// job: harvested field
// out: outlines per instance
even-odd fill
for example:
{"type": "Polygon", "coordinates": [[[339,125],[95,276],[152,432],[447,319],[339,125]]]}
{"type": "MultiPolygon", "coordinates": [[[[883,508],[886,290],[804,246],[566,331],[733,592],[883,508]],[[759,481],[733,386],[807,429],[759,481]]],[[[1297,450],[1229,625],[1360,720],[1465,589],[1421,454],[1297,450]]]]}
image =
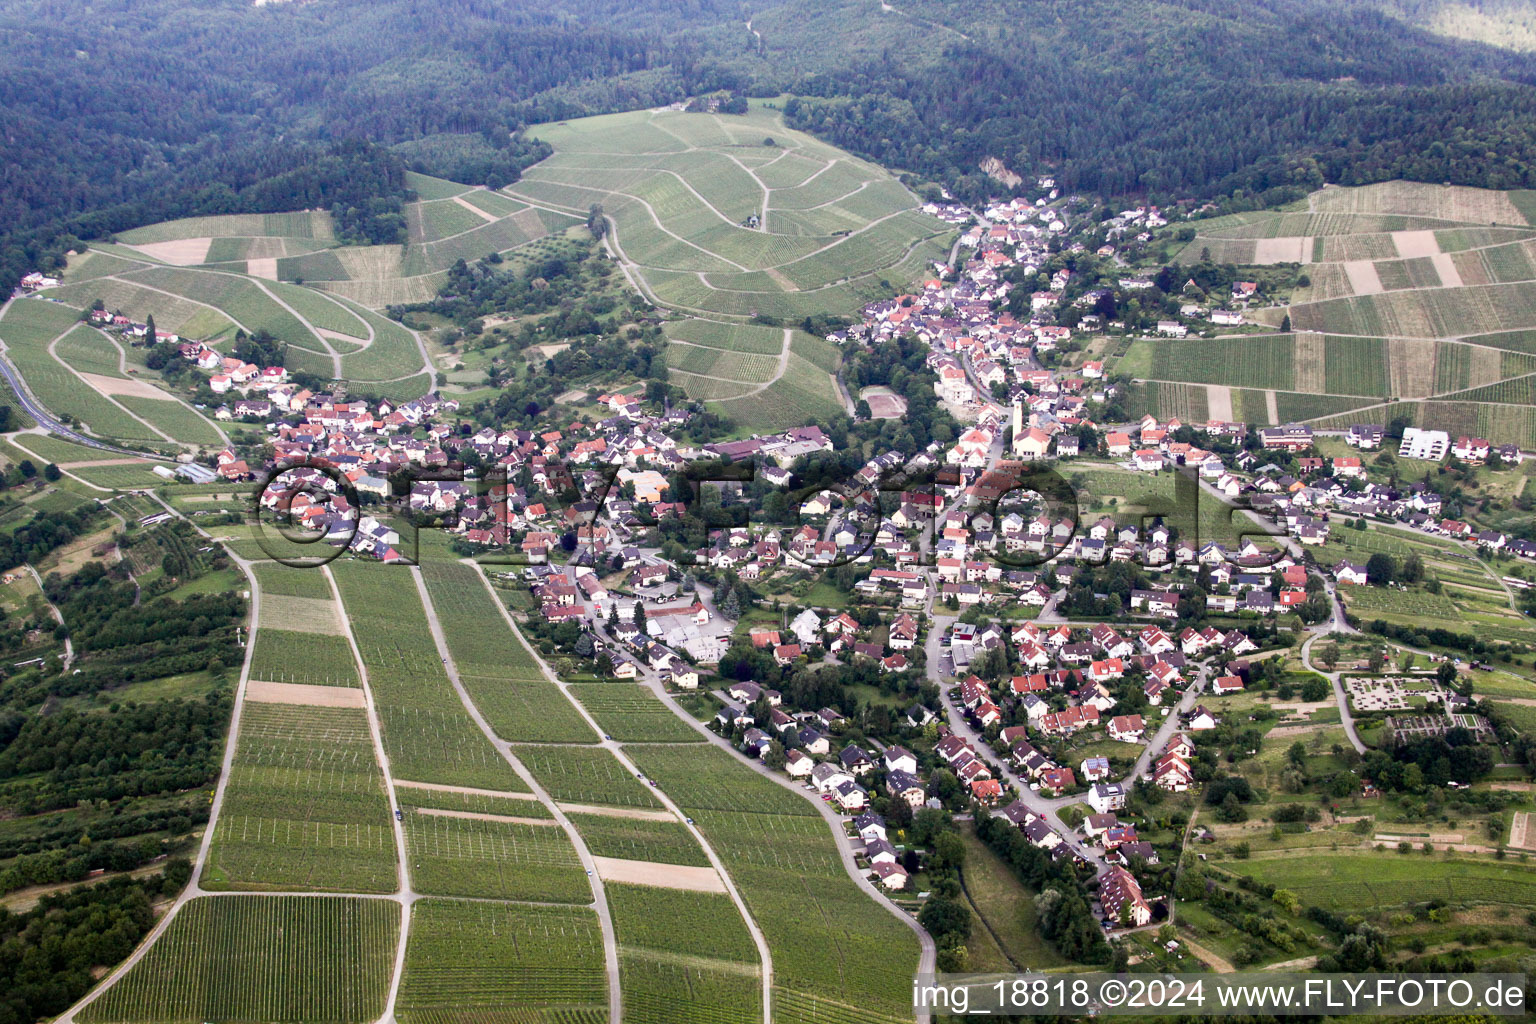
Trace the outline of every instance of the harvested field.
{"type": "Polygon", "coordinates": [[[102,394],[110,396],[130,396],[160,400],[165,400],[169,398],[166,392],[145,381],[133,378],[110,377],[98,374],[81,372],[79,376],[102,394]]]}
{"type": "Polygon", "coordinates": [[[1440,254],[1440,248],[1434,231],[1426,230],[1392,232],[1392,239],[1398,255],[1403,258],[1432,257],[1440,254]]]}
{"type": "Polygon", "coordinates": [[[274,281],[278,280],[277,258],[261,258],[249,260],[246,267],[248,275],[274,281]]]}
{"type": "Polygon", "coordinates": [[[1354,260],[1343,263],[1352,290],[1355,295],[1368,295],[1380,293],[1384,290],[1382,283],[1379,278],[1374,263],[1368,260],[1354,260]]]}
{"type": "Polygon", "coordinates": [[[602,857],[593,857],[599,877],[606,881],[694,891],[725,893],[726,889],[717,872],[711,867],[698,867],[602,857]]]}
{"type": "Polygon", "coordinates": [[[1256,240],[1253,262],[1257,264],[1296,263],[1306,263],[1311,261],[1313,246],[1313,238],[1306,236],[1294,236],[1292,237],[1266,238],[1256,240]]]}
{"type": "Polygon", "coordinates": [[[365,707],[365,694],[361,688],[273,682],[261,680],[251,680],[247,683],[245,699],[252,702],[302,705],[318,707],[365,707]]]}
{"type": "Polygon", "coordinates": [[[1233,420],[1231,387],[1219,385],[1206,385],[1208,414],[1210,419],[1228,422],[1233,420]]]}
{"type": "Polygon", "coordinates": [[[179,266],[195,265],[206,262],[209,250],[213,240],[211,237],[195,237],[168,241],[143,243],[130,247],[155,260],[179,266]]]}
{"type": "Polygon", "coordinates": [[[1431,257],[1433,266],[1443,286],[1448,287],[1461,287],[1465,284],[1478,284],[1487,283],[1485,274],[1479,274],[1477,280],[1469,281],[1464,281],[1457,263],[1451,254],[1437,253],[1431,257]]]}

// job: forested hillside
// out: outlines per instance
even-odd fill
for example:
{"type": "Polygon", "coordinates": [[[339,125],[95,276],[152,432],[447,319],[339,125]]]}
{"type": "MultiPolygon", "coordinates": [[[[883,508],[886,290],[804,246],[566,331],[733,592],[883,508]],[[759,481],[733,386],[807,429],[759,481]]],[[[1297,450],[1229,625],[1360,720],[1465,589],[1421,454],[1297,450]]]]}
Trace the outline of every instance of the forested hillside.
{"type": "Polygon", "coordinates": [[[517,132],[523,124],[664,103],[720,87],[767,95],[790,92],[789,121],[867,156],[976,195],[998,188],[976,166],[992,156],[1023,176],[1052,172],[1068,188],[1111,194],[1185,195],[1312,188],[1325,180],[1356,183],[1399,177],[1501,188],[1536,185],[1536,67],[1521,53],[1445,37],[1416,26],[1465,8],[1478,18],[1498,5],[1306,0],[985,0],[964,4],[935,0],[785,0],[748,8],[728,0],[495,0],[330,0],[256,7],[244,0],[89,0],[62,8],[35,0],[0,0],[0,225],[0,286],[55,253],[71,231],[84,237],[176,215],[321,206],[337,211],[346,240],[393,241],[404,167],[472,183],[507,184],[545,151],[517,132]]]}

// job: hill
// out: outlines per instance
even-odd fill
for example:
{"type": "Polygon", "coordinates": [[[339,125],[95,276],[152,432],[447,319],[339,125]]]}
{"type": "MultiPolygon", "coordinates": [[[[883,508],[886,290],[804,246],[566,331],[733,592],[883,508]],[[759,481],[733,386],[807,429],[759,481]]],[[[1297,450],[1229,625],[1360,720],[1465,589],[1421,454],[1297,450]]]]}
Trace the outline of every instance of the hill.
{"type": "Polygon", "coordinates": [[[1214,415],[1260,423],[1304,421],[1332,429],[1354,422],[1394,422],[1536,446],[1536,416],[1532,412],[1536,351],[1536,194],[1388,182],[1356,189],[1326,188],[1294,207],[1197,221],[1194,235],[1175,255],[1182,266],[1211,261],[1247,267],[1295,266],[1297,284],[1288,304],[1253,310],[1247,317],[1282,333],[1230,333],[1207,340],[1144,339],[1131,343],[1115,369],[1147,382],[1137,390],[1142,406],[1163,415],[1214,415]]]}
{"type": "Polygon", "coordinates": [[[394,179],[368,148],[334,150],[335,140],[374,140],[410,169],[482,184],[504,185],[542,155],[514,131],[523,124],[662,105],[716,89],[799,97],[785,109],[792,125],[865,157],[942,182],[971,199],[998,187],[978,166],[993,157],[1024,178],[1051,173],[1067,188],[1109,194],[1296,192],[1330,181],[1351,184],[1398,178],[1504,188],[1536,186],[1536,93],[1518,54],[1416,28],[1421,6],[1358,4],[1342,11],[1319,0],[1262,0],[1239,6],[1202,0],[996,0],[964,5],[918,0],[893,5],[857,0],[784,0],[750,12],[720,0],[491,6],[456,0],[426,8],[399,0],[252,5],[239,0],[207,0],[190,21],[168,0],[100,0],[88,9],[89,39],[39,0],[11,0],[0,7],[0,120],[10,174],[0,207],[8,238],[3,275],[16,277],[69,247],[68,233],[87,238],[151,221],[211,213],[275,212],[277,196],[310,196],[286,208],[338,203],[376,243],[395,223],[394,179]],[[380,209],[345,186],[365,180],[386,200],[380,209]]]}
{"type": "Polygon", "coordinates": [[[667,325],[671,381],[745,428],[773,431],[836,415],[846,407],[834,378],[840,356],[835,348],[818,338],[779,325],[826,314],[850,314],[865,302],[888,295],[927,274],[929,264],[946,260],[953,233],[946,225],[917,211],[916,197],[885,171],[785,126],[778,111],[757,102],[743,115],[668,110],[620,114],[534,126],[528,133],[555,151],[503,192],[548,216],[600,214],[611,229],[608,240],[636,288],[652,303],[688,318],[667,325]]]}

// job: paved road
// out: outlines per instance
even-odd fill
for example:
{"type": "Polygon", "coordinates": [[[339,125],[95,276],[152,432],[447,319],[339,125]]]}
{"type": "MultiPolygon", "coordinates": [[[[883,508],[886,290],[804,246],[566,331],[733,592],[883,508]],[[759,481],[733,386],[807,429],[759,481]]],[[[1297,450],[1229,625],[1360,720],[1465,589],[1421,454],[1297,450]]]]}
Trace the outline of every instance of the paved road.
{"type": "MultiPolygon", "coordinates": [[[[43,407],[30,392],[19,374],[11,364],[7,355],[8,349],[0,342],[0,372],[15,393],[24,410],[45,430],[78,444],[95,449],[128,456],[171,462],[167,457],[112,445],[87,436],[61,422],[43,407]]],[[[0,305],[0,317],[4,316],[14,298],[0,305]]]]}
{"type": "Polygon", "coordinates": [[[1327,678],[1331,683],[1343,726],[1350,743],[1358,753],[1364,754],[1368,748],[1358,735],[1349,705],[1348,695],[1342,682],[1341,673],[1337,671],[1326,671],[1314,665],[1311,659],[1311,648],[1318,638],[1337,634],[1357,635],[1358,631],[1348,625],[1343,608],[1337,594],[1336,585],[1331,581],[1325,581],[1325,590],[1331,604],[1330,618],[1318,627],[1302,644],[1301,651],[1304,667],[1327,678]]]}

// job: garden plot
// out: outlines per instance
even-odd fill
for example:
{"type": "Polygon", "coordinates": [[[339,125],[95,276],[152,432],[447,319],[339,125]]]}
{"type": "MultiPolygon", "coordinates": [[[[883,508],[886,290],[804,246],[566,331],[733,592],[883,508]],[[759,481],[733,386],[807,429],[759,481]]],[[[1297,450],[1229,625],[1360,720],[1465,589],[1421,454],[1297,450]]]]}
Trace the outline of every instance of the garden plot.
{"type": "Polygon", "coordinates": [[[1345,676],[1343,680],[1352,710],[1361,712],[1378,711],[1407,711],[1415,708],[1415,697],[1421,701],[1440,701],[1442,692],[1432,678],[1393,677],[1383,678],[1345,676]]]}

